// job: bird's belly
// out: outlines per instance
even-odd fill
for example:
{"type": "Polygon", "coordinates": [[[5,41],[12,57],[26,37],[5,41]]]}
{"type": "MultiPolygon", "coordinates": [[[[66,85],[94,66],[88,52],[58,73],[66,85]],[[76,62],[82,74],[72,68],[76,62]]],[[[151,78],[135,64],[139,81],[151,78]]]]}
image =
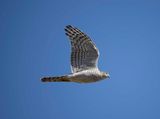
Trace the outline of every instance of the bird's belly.
{"type": "Polygon", "coordinates": [[[73,82],[82,83],[88,83],[95,82],[101,80],[100,78],[93,75],[77,75],[71,78],[72,83],[73,82]]]}

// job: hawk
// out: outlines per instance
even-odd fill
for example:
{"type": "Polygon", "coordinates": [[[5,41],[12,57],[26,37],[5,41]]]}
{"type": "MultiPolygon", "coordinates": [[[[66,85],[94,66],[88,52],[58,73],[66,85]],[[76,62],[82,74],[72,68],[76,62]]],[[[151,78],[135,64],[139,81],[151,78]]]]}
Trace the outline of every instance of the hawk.
{"type": "Polygon", "coordinates": [[[68,82],[85,83],[89,83],[99,81],[106,78],[109,78],[109,74],[105,72],[102,72],[99,70],[97,65],[98,63],[99,52],[95,45],[88,36],[77,28],[70,25],[69,25],[65,27],[65,33],[69,38],[71,45],[71,69],[72,73],[67,75],[55,77],[45,77],[40,80],[43,82],[68,82]]]}

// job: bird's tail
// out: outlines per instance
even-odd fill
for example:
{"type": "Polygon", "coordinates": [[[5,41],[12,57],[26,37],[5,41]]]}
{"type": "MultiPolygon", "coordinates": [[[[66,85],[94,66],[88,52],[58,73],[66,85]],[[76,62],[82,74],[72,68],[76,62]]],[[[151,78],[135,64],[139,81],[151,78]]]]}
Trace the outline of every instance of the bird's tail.
{"type": "Polygon", "coordinates": [[[70,81],[68,77],[69,76],[61,76],[57,77],[45,77],[40,80],[43,82],[70,82],[70,81]]]}

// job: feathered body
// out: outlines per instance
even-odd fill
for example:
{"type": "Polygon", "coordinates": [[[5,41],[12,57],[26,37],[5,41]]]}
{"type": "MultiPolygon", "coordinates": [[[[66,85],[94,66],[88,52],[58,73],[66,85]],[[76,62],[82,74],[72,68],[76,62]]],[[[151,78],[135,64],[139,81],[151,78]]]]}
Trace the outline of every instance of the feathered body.
{"type": "Polygon", "coordinates": [[[101,73],[98,69],[95,69],[91,70],[87,70],[71,74],[63,76],[55,77],[46,77],[42,78],[42,81],[45,82],[70,82],[85,83],[89,83],[99,81],[108,77],[110,75],[106,75],[106,73],[102,72],[101,73]]]}
{"type": "Polygon", "coordinates": [[[99,52],[95,45],[88,36],[77,28],[73,27],[70,25],[69,25],[65,27],[66,34],[69,38],[71,45],[71,69],[72,73],[71,74],[57,77],[45,77],[41,79],[43,83],[44,82],[72,82],[83,83],[87,83],[99,81],[106,78],[109,78],[109,74],[104,72],[102,72],[98,69],[97,65],[99,54],[99,52]]]}

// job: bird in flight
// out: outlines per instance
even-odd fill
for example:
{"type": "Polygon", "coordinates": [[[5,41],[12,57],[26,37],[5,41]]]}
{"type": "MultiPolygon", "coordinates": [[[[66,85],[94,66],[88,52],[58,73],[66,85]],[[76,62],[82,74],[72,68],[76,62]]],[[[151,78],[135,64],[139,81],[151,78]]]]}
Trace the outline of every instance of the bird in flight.
{"type": "Polygon", "coordinates": [[[69,25],[65,27],[65,33],[68,37],[70,41],[71,45],[71,69],[72,73],[67,75],[60,76],[54,77],[45,77],[40,80],[43,82],[68,82],[85,83],[89,83],[99,81],[106,78],[109,78],[109,74],[105,72],[101,72],[98,68],[98,62],[99,52],[95,45],[88,36],[77,28],[70,25],[69,25]]]}

